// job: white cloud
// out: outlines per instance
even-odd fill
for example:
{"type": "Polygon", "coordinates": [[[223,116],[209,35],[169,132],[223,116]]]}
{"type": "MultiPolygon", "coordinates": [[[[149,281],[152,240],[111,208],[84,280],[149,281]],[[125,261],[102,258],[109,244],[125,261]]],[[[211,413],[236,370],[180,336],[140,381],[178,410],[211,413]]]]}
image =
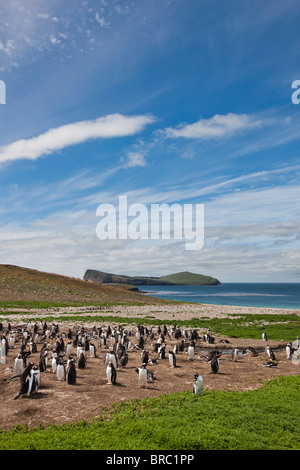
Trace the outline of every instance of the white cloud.
{"type": "Polygon", "coordinates": [[[145,115],[130,116],[130,117],[119,114],[112,114],[92,120],[86,120],[65,125],[51,129],[44,133],[32,138],[19,140],[5,146],[0,147],[0,162],[12,161],[24,158],[34,160],[44,155],[47,155],[66,147],[84,142],[90,139],[120,137],[132,135],[142,131],[147,125],[154,122],[153,116],[145,115]]]}
{"type": "Polygon", "coordinates": [[[140,152],[129,152],[128,155],[127,159],[123,166],[123,168],[130,168],[139,166],[140,167],[144,167],[147,165],[144,154],[140,152]]]}
{"type": "Polygon", "coordinates": [[[179,126],[176,128],[167,128],[164,132],[167,137],[174,138],[178,138],[180,137],[192,139],[211,139],[228,137],[240,131],[259,126],[262,121],[256,121],[251,117],[245,114],[237,114],[229,113],[225,115],[217,114],[211,118],[207,119],[202,119],[192,124],[187,124],[179,126]]]}

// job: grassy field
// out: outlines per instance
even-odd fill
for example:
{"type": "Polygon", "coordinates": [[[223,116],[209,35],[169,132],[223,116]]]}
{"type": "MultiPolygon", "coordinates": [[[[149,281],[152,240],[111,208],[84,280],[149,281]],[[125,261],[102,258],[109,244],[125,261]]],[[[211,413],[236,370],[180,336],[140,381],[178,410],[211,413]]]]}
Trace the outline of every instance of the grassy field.
{"type": "Polygon", "coordinates": [[[291,376],[270,381],[257,390],[242,392],[205,390],[199,397],[188,391],[166,395],[154,399],[136,400],[115,405],[112,412],[104,410],[101,415],[88,422],[82,421],[72,425],[52,426],[45,428],[28,429],[22,426],[8,431],[0,431],[0,450],[11,450],[136,450],[300,450],[299,424],[300,414],[300,376],[291,376]]]}

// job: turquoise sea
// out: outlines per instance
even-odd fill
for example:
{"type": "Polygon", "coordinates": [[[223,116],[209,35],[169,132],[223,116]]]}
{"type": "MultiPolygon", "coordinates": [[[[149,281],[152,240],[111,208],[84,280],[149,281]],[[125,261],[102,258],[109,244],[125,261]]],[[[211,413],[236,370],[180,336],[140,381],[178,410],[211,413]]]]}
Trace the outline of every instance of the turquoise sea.
{"type": "Polygon", "coordinates": [[[227,305],[273,308],[290,309],[300,309],[300,283],[222,283],[221,285],[215,286],[139,286],[140,290],[148,295],[170,300],[174,300],[208,304],[227,305]]]}

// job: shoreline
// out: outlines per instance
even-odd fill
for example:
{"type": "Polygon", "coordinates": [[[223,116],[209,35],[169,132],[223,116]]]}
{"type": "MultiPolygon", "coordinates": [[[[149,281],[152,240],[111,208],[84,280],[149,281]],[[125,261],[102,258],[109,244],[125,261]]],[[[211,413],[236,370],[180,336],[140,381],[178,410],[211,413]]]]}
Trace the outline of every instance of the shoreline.
{"type": "MultiPolygon", "coordinates": [[[[258,315],[262,314],[279,315],[287,315],[292,314],[300,316],[300,310],[296,309],[283,309],[275,308],[234,306],[211,304],[198,304],[181,302],[177,304],[160,304],[130,305],[119,305],[103,307],[96,306],[66,307],[57,307],[41,309],[15,308],[8,308],[2,309],[2,312],[7,311],[12,319],[23,319],[40,316],[51,315],[56,316],[76,314],[87,314],[90,316],[108,316],[149,318],[164,319],[184,320],[203,317],[212,318],[223,318],[232,315],[247,314],[258,315]]],[[[0,312],[0,319],[7,317],[7,313],[2,316],[0,312]]]]}

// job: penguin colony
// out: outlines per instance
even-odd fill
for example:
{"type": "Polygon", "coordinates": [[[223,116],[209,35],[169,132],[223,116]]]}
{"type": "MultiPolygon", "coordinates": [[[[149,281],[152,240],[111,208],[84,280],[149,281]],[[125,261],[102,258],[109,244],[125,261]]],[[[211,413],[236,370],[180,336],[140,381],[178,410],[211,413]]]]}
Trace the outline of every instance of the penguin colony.
{"type": "MultiPolygon", "coordinates": [[[[147,388],[150,382],[156,380],[156,376],[148,366],[157,364],[164,359],[168,359],[169,367],[173,369],[177,368],[177,356],[180,355],[195,364],[194,380],[191,384],[192,392],[199,395],[203,389],[203,379],[199,372],[205,363],[210,364],[210,374],[220,374],[220,358],[224,352],[213,348],[206,354],[198,356],[200,350],[205,348],[205,343],[214,344],[215,339],[209,330],[201,337],[196,329],[160,326],[147,327],[143,326],[132,327],[114,326],[95,326],[88,328],[74,325],[71,329],[55,324],[49,325],[45,322],[34,323],[29,320],[25,327],[12,328],[9,322],[0,323],[0,363],[5,365],[8,354],[14,354],[13,376],[9,380],[19,380],[19,389],[15,399],[25,396],[29,397],[35,395],[41,386],[43,373],[50,372],[55,375],[58,381],[65,382],[69,385],[76,385],[77,372],[87,367],[90,358],[98,358],[102,364],[106,366],[106,375],[107,385],[115,386],[118,382],[118,369],[126,368],[130,361],[128,353],[135,351],[140,354],[140,367],[134,368],[137,375],[137,388],[147,388]],[[34,363],[31,359],[32,354],[39,354],[39,361],[34,363]],[[171,350],[171,339],[173,345],[171,350]]],[[[258,352],[252,347],[242,350],[235,346],[231,350],[231,358],[233,362],[239,362],[239,355],[257,356],[258,352]]],[[[267,367],[276,367],[278,363],[272,350],[268,344],[263,352],[268,360],[261,365],[267,367]]],[[[300,340],[296,351],[289,341],[286,346],[286,359],[291,359],[295,353],[300,354],[300,340]]],[[[262,337],[263,341],[267,341],[265,332],[262,337]]],[[[227,339],[223,343],[230,343],[227,339]]]]}

